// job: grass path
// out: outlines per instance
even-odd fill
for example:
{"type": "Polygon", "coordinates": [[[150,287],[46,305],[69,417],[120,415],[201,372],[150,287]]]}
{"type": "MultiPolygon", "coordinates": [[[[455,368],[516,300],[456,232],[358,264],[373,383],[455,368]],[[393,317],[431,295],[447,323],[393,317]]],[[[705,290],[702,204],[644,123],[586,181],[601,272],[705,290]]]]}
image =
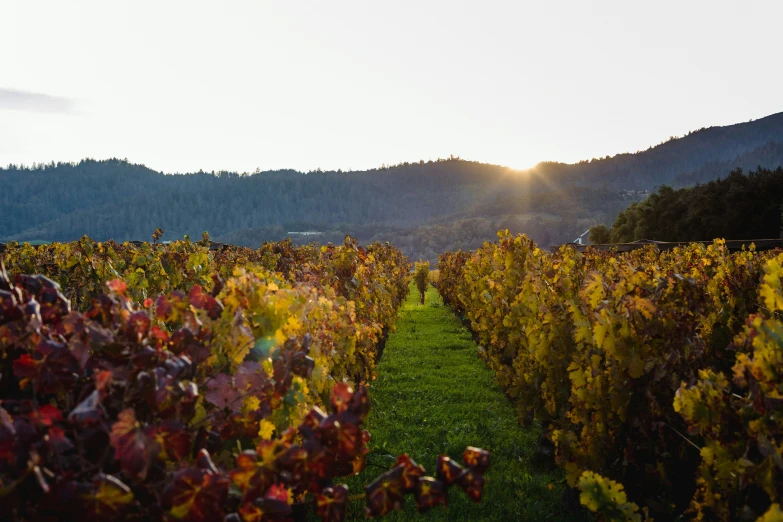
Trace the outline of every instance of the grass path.
{"type": "MultiPolygon", "coordinates": [[[[534,463],[538,432],[534,429],[524,429],[519,426],[515,410],[494,381],[491,372],[477,356],[477,347],[470,334],[432,288],[427,292],[425,305],[418,304],[418,292],[413,289],[401,309],[396,332],[389,336],[382,359],[377,368],[378,376],[370,388],[372,408],[366,425],[372,435],[367,471],[348,481],[352,493],[362,492],[361,487],[383,471],[392,467],[396,454],[407,453],[433,475],[438,454],[446,454],[461,463],[461,453],[468,444],[492,450],[492,465],[486,476],[484,499],[481,504],[473,504],[456,485],[449,489],[449,509],[437,508],[424,515],[418,515],[412,497],[407,497],[404,511],[387,516],[384,520],[514,521],[567,520],[575,517],[563,511],[561,500],[563,485],[562,473],[544,464],[534,463]]],[[[349,520],[363,520],[363,501],[356,501],[349,506],[349,520]]]]}

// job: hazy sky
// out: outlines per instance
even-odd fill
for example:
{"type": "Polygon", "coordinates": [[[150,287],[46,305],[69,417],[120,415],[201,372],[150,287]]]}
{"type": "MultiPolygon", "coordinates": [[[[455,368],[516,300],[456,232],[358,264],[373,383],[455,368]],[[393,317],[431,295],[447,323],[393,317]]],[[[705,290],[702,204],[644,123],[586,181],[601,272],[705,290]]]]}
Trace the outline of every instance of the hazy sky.
{"type": "Polygon", "coordinates": [[[736,123],[783,111],[783,42],[780,37],[783,0],[454,1],[156,0],[19,0],[0,0],[0,164],[121,157],[164,171],[347,168],[357,169],[449,155],[523,168],[544,160],[574,161],[641,149],[700,127],[736,123]]]}

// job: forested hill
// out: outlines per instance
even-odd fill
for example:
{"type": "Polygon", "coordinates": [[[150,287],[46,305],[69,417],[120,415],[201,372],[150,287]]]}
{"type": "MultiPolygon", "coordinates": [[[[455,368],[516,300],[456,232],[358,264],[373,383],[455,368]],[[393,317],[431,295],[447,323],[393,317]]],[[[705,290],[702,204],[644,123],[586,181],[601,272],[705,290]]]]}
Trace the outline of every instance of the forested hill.
{"type": "Polygon", "coordinates": [[[611,229],[611,241],[621,243],[650,238],[661,241],[692,241],[711,240],[715,238],[744,239],[780,238],[783,227],[781,202],[783,202],[783,166],[773,170],[763,168],[744,174],[739,170],[734,171],[727,177],[691,187],[678,189],[662,187],[643,201],[633,204],[620,214],[611,229]]]}
{"type": "Polygon", "coordinates": [[[603,184],[621,189],[644,189],[665,184],[677,187],[714,180],[718,177],[724,177],[736,167],[747,169],[761,166],[774,168],[783,163],[783,112],[753,121],[727,126],[705,128],[692,132],[681,138],[673,138],[657,146],[635,153],[619,154],[611,157],[572,164],[547,162],[539,164],[533,169],[539,176],[557,184],[575,184],[586,185],[603,184]]]}
{"type": "Polygon", "coordinates": [[[593,223],[612,223],[619,212],[640,197],[638,190],[651,190],[662,184],[682,186],[724,177],[735,168],[776,167],[783,164],[783,113],[751,122],[700,130],[641,152],[571,164],[543,163],[527,172],[453,158],[435,161],[411,163],[359,172],[321,171],[305,173],[289,170],[242,174],[222,172],[167,175],[123,160],[85,160],[77,164],[64,163],[0,169],[0,240],[72,240],[86,234],[97,239],[146,239],[157,226],[165,229],[167,239],[187,234],[197,238],[206,229],[214,239],[253,246],[264,240],[278,240],[293,231],[318,231],[318,235],[305,238],[332,242],[347,232],[363,240],[392,240],[411,256],[433,259],[439,251],[474,248],[501,227],[528,234],[544,246],[571,241],[593,223]]]}
{"type": "Polygon", "coordinates": [[[456,160],[407,165],[364,172],[313,172],[305,174],[293,171],[261,172],[250,176],[224,172],[166,175],[120,160],[93,161],[85,160],[75,165],[62,163],[29,169],[0,169],[0,204],[4,217],[0,222],[0,238],[71,239],[86,233],[93,237],[122,239],[144,237],[157,226],[163,227],[168,235],[199,234],[205,230],[218,235],[244,228],[280,226],[320,230],[339,223],[380,223],[396,226],[420,223],[470,206],[479,194],[491,195],[493,186],[504,183],[503,179],[519,174],[503,167],[456,160]]]}

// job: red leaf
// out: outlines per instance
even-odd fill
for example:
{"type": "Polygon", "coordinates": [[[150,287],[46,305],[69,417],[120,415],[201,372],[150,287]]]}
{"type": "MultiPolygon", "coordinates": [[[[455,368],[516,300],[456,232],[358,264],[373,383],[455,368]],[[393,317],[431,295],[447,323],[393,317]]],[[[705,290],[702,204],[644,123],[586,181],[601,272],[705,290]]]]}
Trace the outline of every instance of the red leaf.
{"type": "Polygon", "coordinates": [[[223,424],[220,428],[220,437],[224,440],[239,438],[254,438],[258,436],[259,428],[258,421],[240,413],[231,413],[225,420],[223,424]]]}
{"type": "Polygon", "coordinates": [[[13,362],[14,375],[23,380],[24,382],[37,377],[38,373],[38,368],[40,361],[36,360],[29,354],[24,353],[18,359],[13,362]]]}
{"type": "Polygon", "coordinates": [[[369,412],[370,407],[367,389],[365,385],[359,385],[351,399],[351,402],[349,406],[349,411],[358,417],[360,421],[364,420],[369,412]]]}
{"type": "Polygon", "coordinates": [[[490,452],[476,447],[467,447],[463,455],[463,459],[466,465],[473,470],[481,474],[482,474],[488,469],[490,462],[490,452]]]}
{"type": "Polygon", "coordinates": [[[101,397],[105,397],[108,392],[109,388],[111,384],[112,373],[108,370],[103,370],[97,373],[96,373],[94,378],[95,382],[95,388],[101,395],[101,397]]]}
{"type": "Polygon", "coordinates": [[[236,413],[240,412],[242,407],[243,401],[240,400],[243,394],[243,392],[235,386],[232,376],[220,373],[206,383],[207,391],[204,396],[207,401],[221,408],[227,408],[236,413]]]}
{"type": "Polygon", "coordinates": [[[137,342],[141,342],[142,339],[147,336],[151,325],[151,321],[145,310],[132,313],[128,321],[127,330],[129,338],[137,342]]]}
{"type": "Polygon", "coordinates": [[[261,395],[265,395],[271,384],[261,365],[257,362],[251,361],[246,361],[239,365],[234,375],[236,384],[236,388],[244,394],[261,395]]]}
{"type": "Polygon", "coordinates": [[[287,488],[282,484],[272,484],[267,491],[264,497],[266,499],[275,499],[287,503],[289,498],[287,488]]]}
{"type": "Polygon", "coordinates": [[[338,414],[342,413],[348,410],[349,405],[353,396],[353,389],[349,384],[343,383],[339,383],[334,385],[331,396],[331,402],[333,413],[338,414]]]}
{"type": "Polygon", "coordinates": [[[463,472],[463,468],[448,457],[441,455],[438,460],[436,473],[439,479],[443,481],[448,485],[452,485],[463,472]]]}
{"type": "MultiPolygon", "coordinates": [[[[53,324],[59,322],[63,316],[67,315],[70,311],[70,306],[68,301],[60,292],[57,284],[46,279],[49,284],[36,294],[36,299],[40,305],[40,312],[42,320],[45,324],[53,324]]],[[[45,279],[43,276],[35,276],[45,279]]]]}
{"type": "Polygon", "coordinates": [[[430,477],[423,477],[418,479],[415,488],[415,498],[418,511],[422,513],[440,504],[447,506],[447,486],[443,482],[430,477]]]}
{"type": "Polygon", "coordinates": [[[91,355],[90,350],[101,352],[104,347],[112,342],[114,338],[114,333],[96,322],[90,320],[85,316],[76,312],[71,312],[69,315],[63,318],[61,325],[68,338],[68,345],[74,357],[79,363],[81,369],[85,368],[91,355]]]}
{"type": "Polygon", "coordinates": [[[164,346],[169,343],[170,338],[168,333],[156,325],[151,328],[150,337],[156,341],[157,341],[157,346],[160,347],[164,346]]]}
{"type": "Polygon", "coordinates": [[[183,522],[201,522],[222,521],[224,517],[223,507],[227,499],[229,482],[224,475],[207,469],[193,468],[186,468],[174,473],[172,480],[166,485],[161,496],[161,505],[167,510],[170,517],[183,522]]]}
{"type": "Polygon", "coordinates": [[[164,295],[160,295],[156,300],[155,304],[156,312],[156,316],[160,319],[164,320],[168,320],[173,312],[173,308],[171,303],[168,298],[164,295]]]}
{"type": "Polygon", "coordinates": [[[310,411],[305,417],[302,422],[300,426],[300,430],[304,429],[314,430],[318,428],[327,416],[318,406],[314,406],[310,411]]]}
{"type": "Polygon", "coordinates": [[[394,509],[400,509],[402,504],[404,488],[402,478],[404,470],[404,466],[396,466],[391,470],[381,475],[370,484],[364,487],[366,495],[366,513],[368,517],[377,517],[385,515],[394,509]]]}
{"type": "Polygon", "coordinates": [[[120,279],[115,279],[107,283],[108,288],[113,292],[121,295],[125,295],[127,288],[127,284],[120,279]]]}
{"type": "Polygon", "coordinates": [[[103,370],[98,372],[94,375],[95,387],[104,397],[107,392],[108,388],[112,381],[112,372],[107,370],[103,370]]]}
{"type": "Polygon", "coordinates": [[[277,486],[271,486],[270,491],[274,490],[272,494],[267,493],[261,502],[261,508],[264,514],[264,518],[271,521],[273,520],[288,521],[292,511],[291,507],[286,500],[281,500],[276,489],[277,486]]]}
{"type": "Polygon", "coordinates": [[[418,464],[410,458],[406,453],[397,457],[396,465],[400,465],[403,466],[403,476],[402,474],[403,485],[406,492],[413,492],[419,479],[424,476],[426,472],[424,467],[418,464]]]}
{"type": "Polygon", "coordinates": [[[366,457],[370,450],[365,446],[363,446],[360,451],[360,454],[353,460],[352,464],[353,470],[353,474],[359,474],[365,469],[366,465],[366,457]]]}
{"type": "Polygon", "coordinates": [[[338,460],[351,460],[360,455],[361,451],[363,437],[362,432],[358,425],[349,423],[343,421],[339,423],[339,427],[338,431],[337,440],[338,460]]]}
{"type": "Polygon", "coordinates": [[[118,414],[118,419],[112,426],[110,437],[111,444],[115,449],[115,459],[120,461],[122,471],[130,478],[143,480],[146,475],[149,462],[150,450],[147,438],[138,425],[133,409],[127,409],[118,414]]]}
{"type": "Polygon", "coordinates": [[[160,446],[160,451],[159,456],[164,459],[174,462],[182,460],[190,453],[191,443],[191,436],[186,427],[182,422],[175,420],[165,420],[156,427],[148,427],[145,431],[148,436],[155,439],[160,446]]]}
{"type": "Polygon", "coordinates": [[[38,350],[46,354],[39,369],[39,374],[37,380],[38,391],[41,393],[54,393],[66,390],[70,388],[76,380],[79,369],[79,364],[67,346],[57,342],[45,342],[45,348],[39,344],[38,350]]]}
{"type": "Polygon", "coordinates": [[[216,273],[211,274],[211,278],[213,282],[213,287],[210,293],[211,296],[216,297],[218,296],[224,287],[224,282],[220,275],[216,273]]]}
{"type": "Polygon", "coordinates": [[[75,382],[76,374],[79,370],[79,365],[66,345],[55,341],[45,340],[40,342],[36,348],[43,358],[37,360],[28,354],[24,354],[13,363],[14,372],[16,376],[22,379],[22,386],[28,380],[33,381],[39,393],[48,394],[65,390],[75,382]]]}
{"type": "Polygon", "coordinates": [[[482,475],[472,470],[468,469],[458,477],[457,482],[459,485],[474,502],[480,502],[481,500],[485,479],[482,475]]]}
{"type": "Polygon", "coordinates": [[[327,488],[315,497],[316,503],[316,514],[320,517],[323,522],[341,522],[345,519],[348,496],[348,487],[342,484],[331,488],[327,488]]]}
{"type": "Polygon", "coordinates": [[[280,470],[284,470],[287,481],[292,484],[302,481],[307,474],[308,469],[307,467],[310,454],[304,449],[297,445],[292,445],[276,456],[276,464],[280,470]]]}
{"type": "Polygon", "coordinates": [[[316,431],[318,437],[325,446],[331,448],[336,447],[341,427],[339,419],[334,415],[330,415],[322,420],[316,431]]]}
{"type": "Polygon", "coordinates": [[[252,501],[261,496],[276,482],[277,478],[275,460],[277,445],[276,441],[264,441],[260,446],[260,452],[246,451],[238,455],[236,462],[237,467],[229,473],[231,480],[244,494],[245,501],[252,501]]]}
{"type": "Polygon", "coordinates": [[[207,311],[207,315],[212,319],[215,320],[219,318],[224,306],[211,295],[203,292],[202,286],[197,285],[192,287],[189,296],[190,304],[197,309],[203,309],[207,311]]]}
{"type": "Polygon", "coordinates": [[[196,335],[188,328],[181,328],[173,333],[170,338],[169,349],[176,354],[186,354],[192,360],[194,364],[198,364],[207,359],[210,354],[210,349],[205,343],[203,332],[196,335]]]}
{"type": "Polygon", "coordinates": [[[369,411],[369,402],[367,394],[367,390],[365,386],[360,386],[355,390],[349,385],[345,383],[338,383],[333,388],[331,398],[331,403],[334,414],[340,416],[341,419],[348,419],[354,423],[359,423],[363,421],[369,411]]]}
{"type": "Polygon", "coordinates": [[[63,416],[60,410],[54,406],[49,404],[45,404],[30,414],[31,418],[38,424],[42,426],[52,426],[55,422],[59,422],[63,420],[63,416]]]}
{"type": "Polygon", "coordinates": [[[245,491],[250,487],[253,476],[256,472],[258,467],[257,460],[257,454],[252,451],[245,451],[236,456],[236,468],[229,473],[229,475],[232,481],[240,490],[245,491]]]}

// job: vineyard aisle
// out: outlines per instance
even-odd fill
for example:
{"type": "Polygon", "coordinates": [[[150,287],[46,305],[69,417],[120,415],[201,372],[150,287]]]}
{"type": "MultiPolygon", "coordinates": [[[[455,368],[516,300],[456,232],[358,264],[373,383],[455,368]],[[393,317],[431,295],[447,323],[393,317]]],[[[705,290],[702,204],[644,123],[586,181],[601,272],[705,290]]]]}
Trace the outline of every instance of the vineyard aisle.
{"type": "MultiPolygon", "coordinates": [[[[432,287],[428,290],[424,306],[418,303],[418,293],[412,285],[411,292],[401,309],[396,331],[389,336],[382,359],[377,368],[378,376],[370,388],[372,408],[366,425],[372,435],[367,469],[359,476],[347,481],[352,494],[361,492],[361,486],[394,464],[394,455],[407,453],[433,475],[438,454],[446,454],[461,463],[461,453],[468,444],[492,450],[492,465],[486,476],[487,482],[482,503],[474,505],[456,485],[450,488],[448,509],[436,508],[420,518],[430,520],[468,521],[565,520],[574,519],[574,515],[566,512],[561,501],[564,481],[561,473],[547,464],[534,463],[538,431],[519,427],[515,410],[494,381],[491,372],[477,356],[478,348],[465,328],[432,287]]],[[[384,520],[410,520],[419,517],[412,497],[407,497],[403,512],[388,515],[384,520]]],[[[350,520],[362,520],[362,500],[350,504],[349,515],[350,520]]]]}

